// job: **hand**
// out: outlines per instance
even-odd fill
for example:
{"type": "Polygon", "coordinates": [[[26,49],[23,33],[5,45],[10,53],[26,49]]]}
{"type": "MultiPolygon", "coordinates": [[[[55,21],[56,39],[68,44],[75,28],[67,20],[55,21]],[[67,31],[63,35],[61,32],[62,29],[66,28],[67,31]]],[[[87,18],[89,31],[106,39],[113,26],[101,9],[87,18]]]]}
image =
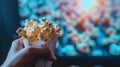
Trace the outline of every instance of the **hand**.
{"type": "Polygon", "coordinates": [[[43,58],[53,61],[57,60],[56,59],[56,58],[53,54],[49,49],[50,48],[45,47],[39,48],[34,46],[24,47],[24,45],[23,38],[20,38],[14,41],[13,42],[7,57],[5,61],[1,67],[34,67],[37,61],[36,62],[37,58],[43,58]]]}

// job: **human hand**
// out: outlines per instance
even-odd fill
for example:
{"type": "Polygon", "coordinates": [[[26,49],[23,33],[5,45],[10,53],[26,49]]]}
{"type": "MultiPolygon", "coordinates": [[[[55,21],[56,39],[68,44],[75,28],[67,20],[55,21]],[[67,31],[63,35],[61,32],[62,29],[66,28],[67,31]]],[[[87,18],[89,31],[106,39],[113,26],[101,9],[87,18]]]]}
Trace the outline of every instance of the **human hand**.
{"type": "Polygon", "coordinates": [[[7,57],[5,61],[1,67],[34,67],[36,63],[38,58],[44,58],[48,60],[55,61],[56,59],[56,58],[50,50],[49,48],[45,47],[40,48],[39,46],[39,48],[34,46],[24,47],[24,43],[23,40],[24,42],[23,38],[20,38],[14,41],[13,42],[11,46],[10,50],[7,57]]]}

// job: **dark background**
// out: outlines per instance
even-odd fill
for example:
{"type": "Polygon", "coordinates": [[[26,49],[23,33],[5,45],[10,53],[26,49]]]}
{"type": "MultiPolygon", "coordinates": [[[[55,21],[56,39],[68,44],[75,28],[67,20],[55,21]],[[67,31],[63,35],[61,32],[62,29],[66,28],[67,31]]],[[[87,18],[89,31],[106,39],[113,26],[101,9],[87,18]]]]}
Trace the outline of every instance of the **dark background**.
{"type": "Polygon", "coordinates": [[[4,60],[11,45],[11,43],[14,39],[13,38],[13,36],[17,33],[15,32],[19,26],[19,19],[18,8],[17,4],[18,4],[17,0],[0,0],[0,66],[4,60]]]}

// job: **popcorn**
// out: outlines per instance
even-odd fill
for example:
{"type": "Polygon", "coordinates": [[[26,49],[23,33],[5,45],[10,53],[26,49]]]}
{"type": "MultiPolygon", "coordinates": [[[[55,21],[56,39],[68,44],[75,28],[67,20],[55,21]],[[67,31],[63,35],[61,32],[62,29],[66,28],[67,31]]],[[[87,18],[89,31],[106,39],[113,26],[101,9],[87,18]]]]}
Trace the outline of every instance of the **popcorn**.
{"type": "Polygon", "coordinates": [[[62,48],[62,53],[66,56],[76,56],[77,54],[77,53],[73,44],[69,44],[65,46],[62,48]],[[69,52],[68,53],[68,51],[69,51],[69,52]]]}
{"type": "MultiPolygon", "coordinates": [[[[109,50],[106,48],[101,48],[105,46],[109,47],[111,43],[116,43],[118,44],[120,40],[120,18],[120,10],[119,6],[118,1],[115,1],[115,5],[112,5],[112,2],[108,0],[109,1],[103,0],[97,0],[96,3],[98,3],[89,10],[91,11],[85,11],[78,0],[72,1],[66,0],[50,0],[52,1],[46,0],[39,0],[41,1],[35,0],[31,0],[30,2],[24,1],[19,0],[19,11],[21,18],[21,25],[25,24],[24,23],[23,20],[27,18],[32,19],[37,19],[42,16],[47,16],[50,20],[50,21],[55,22],[61,25],[64,31],[61,30],[60,33],[62,32],[62,35],[63,35],[60,40],[60,47],[57,47],[58,53],[57,51],[58,56],[60,55],[61,57],[62,53],[63,47],[70,44],[74,45],[79,49],[75,49],[79,56],[79,51],[84,53],[88,53],[87,51],[91,50],[89,51],[90,55],[94,54],[98,52],[98,53],[101,51],[92,49],[100,48],[100,50],[104,49],[107,54],[111,53],[105,50],[109,50]],[[83,42],[85,43],[84,45],[86,46],[81,46],[82,41],[83,42]],[[85,39],[89,37],[89,39],[85,39]],[[113,6],[114,8],[114,9],[112,8],[113,6]],[[34,6],[31,6],[32,5],[34,6]]],[[[53,27],[45,27],[44,22],[47,24],[46,22],[49,22],[48,20],[44,21],[45,17],[42,21],[41,19],[40,28],[45,28],[39,31],[46,33],[46,29],[47,31],[57,29],[56,27],[59,25],[54,25],[51,23],[53,27]]],[[[40,39],[41,40],[45,41],[47,39],[48,41],[45,42],[48,42],[49,40],[48,37],[47,33],[45,36],[42,36],[45,34],[39,34],[37,39],[36,37],[34,41],[34,37],[28,38],[28,39],[32,40],[33,38],[33,42],[40,39]],[[45,37],[46,35],[47,35],[47,37],[45,37]],[[40,36],[42,37],[39,37],[40,36]]],[[[20,32],[23,33],[22,36],[27,37],[26,32],[24,31],[20,32]]],[[[103,57],[104,55],[104,51],[102,51],[103,53],[103,57]]],[[[35,29],[33,28],[32,28],[33,30],[35,29]]],[[[50,31],[53,32],[55,31],[50,31]]],[[[71,47],[73,46],[68,46],[71,47]]],[[[96,54],[95,56],[97,56],[96,54]]],[[[66,51],[67,53],[67,50],[66,51]]],[[[64,52],[63,53],[64,55],[64,52]]]]}
{"type": "Polygon", "coordinates": [[[91,56],[103,56],[103,54],[102,50],[93,50],[91,54],[93,55],[91,56]]]}
{"type": "Polygon", "coordinates": [[[81,42],[83,43],[78,43],[76,46],[77,50],[78,50],[83,53],[89,53],[90,52],[90,48],[87,46],[85,42],[81,42]]]}
{"type": "MultiPolygon", "coordinates": [[[[54,50],[56,46],[56,40],[60,35],[60,30],[61,30],[59,26],[56,24],[49,23],[51,22],[49,21],[44,17],[45,18],[40,18],[40,23],[36,22],[38,21],[30,20],[26,20],[26,23],[24,28],[18,28],[18,30],[16,32],[21,36],[26,39],[30,42],[32,42],[32,46],[38,47],[42,47],[43,46],[47,47],[52,51],[50,52],[54,52],[54,50]],[[44,44],[46,45],[43,45],[44,44]]],[[[38,58],[37,62],[36,63],[35,67],[50,67],[52,65],[52,61],[49,61],[43,58],[38,58]]],[[[27,46],[28,48],[28,46],[24,44],[25,48],[27,46]]]]}
{"type": "Polygon", "coordinates": [[[120,55],[120,46],[114,43],[112,43],[109,48],[109,53],[112,55],[120,55]]]}
{"type": "Polygon", "coordinates": [[[39,23],[36,21],[30,20],[26,20],[26,23],[24,28],[19,28],[16,32],[21,36],[25,38],[31,42],[33,42],[37,40],[41,40],[45,42],[47,42],[52,39],[52,40],[60,36],[60,27],[56,24],[53,25],[53,24],[49,22],[46,18],[40,18],[40,23],[39,23]]]}
{"type": "Polygon", "coordinates": [[[115,33],[115,29],[111,27],[107,29],[106,32],[107,35],[111,35],[115,33]]]}

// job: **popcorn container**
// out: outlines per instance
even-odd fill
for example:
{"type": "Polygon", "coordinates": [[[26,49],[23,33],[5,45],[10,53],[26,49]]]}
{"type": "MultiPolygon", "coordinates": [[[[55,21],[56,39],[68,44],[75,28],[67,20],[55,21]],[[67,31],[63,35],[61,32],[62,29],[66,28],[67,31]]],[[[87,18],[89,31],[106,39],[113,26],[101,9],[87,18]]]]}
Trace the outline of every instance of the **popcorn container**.
{"type": "MultiPolygon", "coordinates": [[[[54,51],[56,47],[56,39],[54,39],[49,41],[45,44],[47,45],[41,45],[43,44],[39,45],[37,44],[41,41],[37,42],[34,42],[33,45],[34,46],[40,47],[45,46],[49,48],[52,53],[54,53],[54,51]]],[[[38,62],[37,60],[35,67],[52,67],[52,61],[50,61],[46,59],[42,58],[38,58],[38,62]]]]}
{"type": "MultiPolygon", "coordinates": [[[[53,24],[48,21],[50,20],[48,20],[44,17],[45,18],[40,18],[40,20],[38,20],[42,23],[38,23],[37,21],[30,20],[26,20],[26,23],[24,28],[18,28],[18,30],[16,32],[21,36],[26,39],[27,44],[26,42],[25,47],[28,47],[29,46],[29,42],[30,42],[33,44],[31,45],[39,48],[48,47],[52,53],[53,53],[56,46],[56,41],[59,36],[62,36],[60,34],[60,30],[61,30],[59,26],[57,24],[53,24]]],[[[34,67],[51,67],[52,65],[52,61],[48,61],[48,60],[43,58],[39,58],[38,61],[37,63],[36,61],[36,66],[34,67]]]]}

